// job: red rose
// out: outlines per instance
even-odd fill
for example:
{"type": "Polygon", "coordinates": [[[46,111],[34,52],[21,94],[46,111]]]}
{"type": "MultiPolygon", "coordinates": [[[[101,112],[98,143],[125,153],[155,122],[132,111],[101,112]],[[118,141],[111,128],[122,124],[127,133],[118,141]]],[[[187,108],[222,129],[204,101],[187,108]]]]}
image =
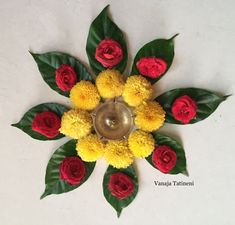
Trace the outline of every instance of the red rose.
{"type": "Polygon", "coordinates": [[[130,196],[134,191],[134,184],[131,178],[127,175],[121,172],[116,172],[118,173],[111,174],[109,182],[108,187],[112,195],[116,197],[120,200],[124,199],[130,196]]]}
{"type": "Polygon", "coordinates": [[[121,46],[117,41],[110,39],[103,39],[99,44],[96,49],[95,57],[97,61],[101,63],[105,68],[111,68],[115,66],[120,63],[123,58],[123,52],[121,46]]]}
{"type": "Polygon", "coordinates": [[[63,91],[67,91],[71,90],[74,85],[76,84],[77,80],[77,76],[75,70],[74,72],[74,68],[66,64],[62,64],[57,70],[56,68],[56,83],[59,88],[63,91]]]}
{"type": "Polygon", "coordinates": [[[175,166],[176,165],[177,157],[176,152],[169,147],[170,146],[164,145],[160,145],[162,146],[157,146],[154,151],[152,157],[152,161],[155,167],[159,169],[161,172],[166,173],[170,172],[175,166]]]}
{"type": "Polygon", "coordinates": [[[64,159],[60,165],[59,169],[60,173],[60,178],[64,180],[65,180],[72,185],[76,185],[80,183],[83,179],[85,175],[85,167],[83,161],[78,157],[68,157],[64,159]]]}
{"type": "Polygon", "coordinates": [[[164,72],[165,74],[166,68],[167,70],[167,65],[165,61],[159,58],[153,57],[144,57],[146,58],[141,58],[136,64],[138,71],[139,69],[140,74],[151,78],[156,78],[160,77],[164,72]]]}
{"type": "Polygon", "coordinates": [[[173,104],[171,110],[174,118],[184,124],[188,124],[194,117],[195,119],[197,109],[197,105],[195,101],[193,99],[186,95],[185,95],[176,99],[173,104]]]}
{"type": "Polygon", "coordinates": [[[32,124],[32,130],[33,130],[49,138],[53,138],[57,136],[59,134],[59,130],[61,125],[61,121],[60,117],[55,114],[54,112],[45,111],[41,113],[37,113],[33,119],[32,124]]]}

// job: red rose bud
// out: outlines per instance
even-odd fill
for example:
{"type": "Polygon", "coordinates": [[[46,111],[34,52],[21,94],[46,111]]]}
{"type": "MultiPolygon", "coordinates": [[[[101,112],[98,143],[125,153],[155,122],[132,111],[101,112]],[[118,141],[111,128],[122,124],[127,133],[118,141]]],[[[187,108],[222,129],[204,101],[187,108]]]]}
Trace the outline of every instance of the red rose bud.
{"type": "Polygon", "coordinates": [[[195,101],[193,99],[186,95],[180,97],[175,100],[172,106],[172,113],[174,118],[184,124],[188,124],[194,117],[195,119],[197,109],[197,105],[195,101]]]}
{"type": "Polygon", "coordinates": [[[101,63],[105,68],[111,68],[115,66],[121,62],[123,58],[123,52],[121,46],[117,41],[110,39],[103,39],[99,44],[96,49],[95,57],[97,61],[101,63]]]}
{"type": "Polygon", "coordinates": [[[83,179],[85,175],[85,167],[83,162],[80,158],[76,157],[68,157],[64,159],[60,165],[59,169],[60,173],[60,178],[63,180],[65,180],[72,185],[76,185],[80,183],[83,179]]]}
{"type": "Polygon", "coordinates": [[[59,130],[61,125],[61,120],[59,116],[57,116],[54,112],[44,111],[46,112],[39,113],[34,116],[32,123],[32,130],[37,132],[49,138],[53,138],[57,136],[59,134],[59,130]]]}
{"type": "Polygon", "coordinates": [[[112,195],[119,199],[120,200],[124,199],[130,196],[134,191],[134,185],[132,179],[127,175],[121,172],[118,172],[111,175],[110,178],[109,182],[108,187],[112,195]]]}
{"type": "Polygon", "coordinates": [[[67,91],[71,90],[74,85],[75,85],[77,81],[77,77],[76,73],[72,67],[66,64],[62,64],[57,70],[56,68],[56,83],[59,88],[63,91],[67,91]]]}
{"type": "Polygon", "coordinates": [[[162,146],[157,146],[154,151],[152,157],[152,161],[155,167],[159,169],[161,172],[166,173],[170,172],[175,166],[176,165],[177,157],[176,152],[169,147],[170,146],[164,145],[160,145],[162,146]]]}
{"type": "Polygon", "coordinates": [[[165,61],[159,58],[153,57],[144,57],[146,58],[141,58],[136,64],[138,71],[139,69],[140,74],[151,78],[157,78],[164,74],[167,68],[167,65],[165,61]]]}

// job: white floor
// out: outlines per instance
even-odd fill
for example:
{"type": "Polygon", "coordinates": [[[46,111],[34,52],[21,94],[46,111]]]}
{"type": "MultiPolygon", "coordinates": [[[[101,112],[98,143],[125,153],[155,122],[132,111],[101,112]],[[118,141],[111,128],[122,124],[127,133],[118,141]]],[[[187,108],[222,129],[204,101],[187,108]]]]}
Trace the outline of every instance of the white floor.
{"type": "Polygon", "coordinates": [[[44,83],[28,50],[35,52],[42,52],[58,50],[72,54],[87,63],[87,57],[85,51],[86,40],[90,23],[109,2],[112,17],[128,37],[129,50],[132,57],[143,44],[156,38],[168,38],[177,33],[181,33],[176,39],[176,54],[174,62],[169,72],[156,86],[156,94],[178,87],[199,87],[227,94],[235,94],[235,0],[229,0],[118,0],[59,0],[0,0],[0,156],[0,225],[72,225],[79,224],[86,225],[127,224],[132,225],[149,224],[168,225],[172,224],[183,225],[230,225],[235,224],[234,210],[235,206],[235,156],[234,143],[235,113],[234,95],[224,102],[210,118],[197,124],[189,126],[166,125],[162,130],[181,141],[185,147],[190,177],[164,175],[155,170],[144,160],[137,161],[140,184],[138,195],[132,204],[122,212],[121,218],[117,220],[115,211],[104,199],[102,191],[102,180],[107,164],[103,161],[99,161],[90,179],[77,190],[60,196],[51,196],[39,201],[44,188],[44,176],[48,159],[56,148],[66,141],[65,139],[59,141],[43,142],[34,140],[19,130],[10,126],[11,123],[17,122],[30,107],[43,102],[57,102],[69,105],[69,100],[53,91],[44,83]],[[168,181],[194,181],[194,187],[156,187],[153,181],[168,181]]]}

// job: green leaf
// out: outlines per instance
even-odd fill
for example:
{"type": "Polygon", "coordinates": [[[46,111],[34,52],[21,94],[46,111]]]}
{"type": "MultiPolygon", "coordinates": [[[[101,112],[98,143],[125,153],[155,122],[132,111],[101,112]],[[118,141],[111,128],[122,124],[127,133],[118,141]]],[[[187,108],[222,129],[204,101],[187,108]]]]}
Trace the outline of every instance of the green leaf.
{"type": "Polygon", "coordinates": [[[61,181],[60,176],[59,167],[64,158],[68,157],[77,156],[76,145],[76,141],[74,140],[70,140],[70,141],[66,143],[57,149],[52,156],[48,163],[46,171],[45,182],[45,186],[46,184],[45,190],[42,196],[41,195],[41,199],[49,195],[54,194],[58,194],[65,193],[71,191],[75,189],[85,182],[89,177],[93,171],[95,166],[95,162],[85,162],[84,161],[86,174],[82,181],[82,182],[77,185],[72,185],[67,182],[68,181],[62,180],[61,181]]]}
{"type": "MultiPolygon", "coordinates": [[[[174,139],[168,136],[161,134],[157,133],[153,133],[153,136],[155,140],[157,145],[167,145],[169,146],[176,152],[177,156],[177,161],[175,167],[168,173],[171,174],[176,174],[181,173],[188,176],[188,174],[186,166],[186,159],[184,150],[182,146],[174,139]]],[[[152,157],[153,153],[151,155],[146,158],[146,159],[153,167],[157,169],[154,165],[152,161],[152,157]]]]}
{"type": "Polygon", "coordinates": [[[55,140],[64,137],[64,135],[60,134],[53,138],[49,138],[37,132],[32,130],[32,121],[37,113],[40,113],[46,111],[50,111],[56,113],[61,118],[64,113],[65,112],[69,110],[64,106],[56,103],[45,103],[36,106],[27,111],[19,122],[15,124],[13,124],[11,125],[20,129],[24,132],[26,133],[33,138],[36,139],[45,141],[46,140],[55,140]]]}
{"type": "Polygon", "coordinates": [[[90,65],[96,75],[100,73],[102,71],[108,69],[104,67],[103,67],[101,63],[98,62],[95,58],[95,56],[96,48],[101,41],[106,38],[110,38],[117,41],[121,46],[123,51],[123,60],[115,67],[113,67],[121,72],[123,72],[124,71],[127,63],[127,49],[125,41],[122,32],[116,24],[112,22],[110,18],[108,16],[108,7],[107,5],[91,24],[88,36],[87,41],[86,49],[90,65]]]}
{"type": "Polygon", "coordinates": [[[139,50],[134,59],[131,75],[136,75],[140,74],[136,66],[136,64],[141,58],[148,57],[157,57],[162,59],[166,62],[167,66],[167,68],[164,74],[157,78],[144,77],[147,79],[153,84],[163,77],[163,75],[167,72],[171,65],[174,57],[174,38],[179,34],[177,34],[172,37],[173,38],[167,39],[157,39],[150,42],[146,44],[139,50]]]}
{"type": "Polygon", "coordinates": [[[177,89],[174,89],[165,93],[164,93],[156,98],[155,100],[159,102],[166,112],[166,118],[165,122],[175,124],[182,124],[181,122],[176,120],[173,116],[171,110],[173,104],[176,99],[177,98],[184,95],[188,95],[189,96],[196,101],[198,108],[196,117],[189,122],[191,124],[198,122],[205,119],[206,118],[214,112],[221,102],[223,102],[229,96],[220,96],[212,92],[203,89],[195,88],[181,88],[177,89]]]}
{"type": "Polygon", "coordinates": [[[77,75],[77,81],[84,80],[88,80],[92,81],[93,79],[91,75],[87,70],[85,66],[75,58],[67,54],[58,52],[50,52],[42,54],[35,54],[31,52],[30,53],[36,62],[38,66],[38,68],[45,82],[55,91],[64,96],[69,97],[69,91],[63,91],[57,86],[56,81],[56,70],[60,65],[65,64],[69,65],[73,67],[77,75]]]}
{"type": "Polygon", "coordinates": [[[117,169],[111,166],[108,167],[104,176],[103,183],[103,193],[106,199],[112,206],[116,211],[117,212],[117,216],[119,217],[122,211],[122,209],[126,207],[133,201],[137,194],[138,190],[138,179],[134,169],[132,165],[125,169],[117,169]],[[122,200],[120,200],[114,196],[113,196],[109,190],[108,186],[110,178],[111,175],[118,172],[120,172],[124,173],[129,176],[132,180],[134,184],[134,192],[128,197],[122,200]]]}

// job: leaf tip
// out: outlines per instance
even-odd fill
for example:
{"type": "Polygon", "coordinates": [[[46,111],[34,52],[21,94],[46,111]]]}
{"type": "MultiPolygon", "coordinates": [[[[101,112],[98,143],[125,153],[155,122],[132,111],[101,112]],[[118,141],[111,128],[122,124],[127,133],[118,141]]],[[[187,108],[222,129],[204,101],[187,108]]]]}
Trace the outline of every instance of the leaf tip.
{"type": "Polygon", "coordinates": [[[29,54],[33,56],[35,54],[30,50],[28,50],[29,54]]]}
{"type": "Polygon", "coordinates": [[[178,33],[174,35],[169,39],[171,41],[179,35],[179,33],[178,33]]]}
{"type": "Polygon", "coordinates": [[[46,189],[43,194],[40,196],[40,200],[41,200],[47,196],[51,194],[49,193],[46,189]]]}
{"type": "Polygon", "coordinates": [[[105,6],[101,13],[106,13],[110,5],[109,4],[105,6]]]}
{"type": "Polygon", "coordinates": [[[15,124],[11,124],[11,126],[19,128],[18,127],[18,125],[20,124],[16,123],[15,124]]]}
{"type": "Polygon", "coordinates": [[[230,95],[223,96],[223,100],[225,100],[231,96],[232,96],[232,94],[228,94],[230,95]]]}
{"type": "Polygon", "coordinates": [[[29,54],[35,59],[35,56],[38,55],[32,52],[32,51],[28,50],[29,54]]]}
{"type": "Polygon", "coordinates": [[[122,209],[118,210],[117,211],[117,216],[119,219],[122,211],[122,209]]]}
{"type": "Polygon", "coordinates": [[[182,170],[182,174],[188,177],[189,177],[189,173],[187,169],[186,168],[183,172],[182,170]]]}

